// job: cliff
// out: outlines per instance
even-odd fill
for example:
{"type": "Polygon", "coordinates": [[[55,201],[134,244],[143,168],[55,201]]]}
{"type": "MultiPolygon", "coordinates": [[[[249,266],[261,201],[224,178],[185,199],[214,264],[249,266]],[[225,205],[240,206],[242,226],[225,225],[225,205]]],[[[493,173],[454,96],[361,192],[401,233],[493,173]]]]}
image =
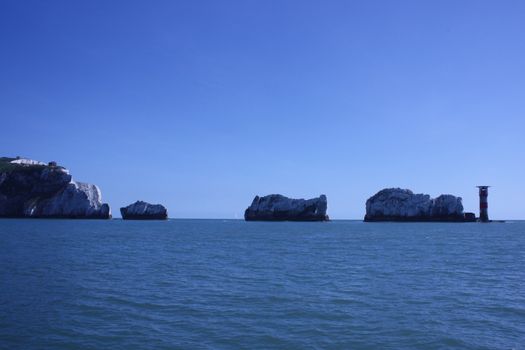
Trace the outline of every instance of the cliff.
{"type": "Polygon", "coordinates": [[[47,164],[27,159],[10,158],[2,157],[0,161],[0,217],[23,218],[89,218],[106,219],[111,217],[109,205],[101,203],[101,193],[99,188],[94,185],[74,181],[68,170],[60,166],[56,166],[54,162],[47,164]]]}
{"type": "Polygon", "coordinates": [[[166,220],[168,215],[167,210],[163,205],[157,204],[152,204],[142,201],[138,201],[126,207],[120,208],[120,211],[123,219],[126,220],[132,219],[133,220],[166,220]]]}
{"type": "Polygon", "coordinates": [[[293,199],[277,194],[273,194],[262,197],[256,196],[250,206],[246,210],[244,215],[245,221],[325,221],[329,220],[327,213],[327,199],[325,195],[307,200],[303,199],[293,199]]]}
{"type": "Polygon", "coordinates": [[[462,198],[451,195],[441,195],[433,200],[429,195],[423,194],[415,194],[411,191],[407,189],[393,188],[389,188],[380,191],[366,201],[366,210],[365,221],[451,221],[455,222],[474,221],[475,219],[474,214],[463,212],[462,198]]]}

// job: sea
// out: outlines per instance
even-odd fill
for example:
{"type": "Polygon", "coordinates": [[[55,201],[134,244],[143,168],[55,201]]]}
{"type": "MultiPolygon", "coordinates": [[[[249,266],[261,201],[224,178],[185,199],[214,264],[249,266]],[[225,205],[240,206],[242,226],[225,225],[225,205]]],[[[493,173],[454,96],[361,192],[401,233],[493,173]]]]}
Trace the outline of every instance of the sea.
{"type": "Polygon", "coordinates": [[[366,223],[358,221],[300,222],[245,222],[241,220],[197,220],[175,219],[164,221],[1,219],[0,224],[0,349],[525,349],[525,221],[509,221],[502,223],[366,223]]]}

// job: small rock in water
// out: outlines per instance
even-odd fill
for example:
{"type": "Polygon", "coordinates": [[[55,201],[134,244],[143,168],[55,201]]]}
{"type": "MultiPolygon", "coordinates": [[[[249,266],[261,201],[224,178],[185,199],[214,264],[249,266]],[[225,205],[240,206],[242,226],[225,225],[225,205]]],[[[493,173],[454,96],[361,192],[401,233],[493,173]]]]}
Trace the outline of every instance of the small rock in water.
{"type": "Polygon", "coordinates": [[[167,219],[167,209],[163,205],[157,204],[152,204],[142,201],[137,201],[132,204],[125,207],[120,208],[121,215],[124,220],[163,220],[167,219]]]}
{"type": "Polygon", "coordinates": [[[326,221],[330,219],[326,213],[327,209],[327,199],[325,195],[307,200],[303,199],[292,199],[279,194],[274,194],[262,197],[256,196],[249,208],[246,209],[244,217],[246,221],[326,221]]]}

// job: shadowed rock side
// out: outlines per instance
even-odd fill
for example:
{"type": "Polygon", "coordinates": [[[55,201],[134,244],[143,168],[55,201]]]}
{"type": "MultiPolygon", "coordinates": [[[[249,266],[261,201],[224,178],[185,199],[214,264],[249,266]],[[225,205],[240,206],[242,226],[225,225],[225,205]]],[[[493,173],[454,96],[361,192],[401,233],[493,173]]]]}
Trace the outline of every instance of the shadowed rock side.
{"type": "Polygon", "coordinates": [[[0,217],[21,218],[74,218],[107,219],[111,217],[109,205],[101,203],[101,193],[99,188],[95,185],[78,182],[73,180],[67,169],[54,165],[46,165],[40,162],[24,159],[0,158],[0,217]]]}
{"type": "Polygon", "coordinates": [[[474,214],[463,212],[462,198],[451,195],[441,195],[434,199],[425,194],[415,194],[407,189],[391,188],[382,190],[367,200],[366,205],[366,213],[364,221],[436,221],[457,222],[476,221],[474,214]]]}
{"type": "Polygon", "coordinates": [[[138,201],[126,207],[120,208],[121,215],[124,220],[166,220],[168,215],[167,214],[167,209],[163,206],[159,204],[151,204],[142,201],[138,201]]]}
{"type": "Polygon", "coordinates": [[[293,199],[277,194],[274,194],[262,197],[256,196],[253,201],[250,207],[247,208],[244,215],[246,221],[326,221],[330,219],[326,213],[327,209],[327,199],[325,195],[307,200],[303,199],[293,199]]]}

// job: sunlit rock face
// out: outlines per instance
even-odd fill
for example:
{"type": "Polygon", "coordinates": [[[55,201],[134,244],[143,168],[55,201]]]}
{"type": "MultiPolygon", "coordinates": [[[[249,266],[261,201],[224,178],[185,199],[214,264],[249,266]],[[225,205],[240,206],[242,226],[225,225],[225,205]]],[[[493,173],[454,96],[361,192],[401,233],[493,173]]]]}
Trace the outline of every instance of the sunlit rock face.
{"type": "Polygon", "coordinates": [[[466,220],[461,197],[450,195],[441,195],[434,199],[425,194],[415,194],[411,191],[407,189],[393,188],[389,188],[380,191],[366,201],[366,210],[365,221],[472,221],[470,216],[466,220]]]}
{"type": "Polygon", "coordinates": [[[101,203],[101,193],[99,188],[95,185],[73,181],[64,188],[53,196],[47,199],[36,199],[27,201],[24,210],[24,215],[28,217],[51,218],[94,218],[105,219],[111,216],[109,205],[101,203]]]}
{"type": "Polygon", "coordinates": [[[325,195],[310,199],[292,199],[279,194],[273,194],[262,197],[256,196],[250,206],[246,209],[244,217],[246,221],[327,221],[329,218],[327,214],[327,199],[325,195]]]}
{"type": "Polygon", "coordinates": [[[164,220],[168,218],[167,209],[163,205],[157,204],[152,204],[142,201],[138,201],[126,207],[120,208],[121,215],[124,220],[164,220]]]}
{"type": "Polygon", "coordinates": [[[16,164],[29,165],[46,165],[46,163],[30,159],[26,158],[18,158],[9,162],[12,164],[16,164]]]}
{"type": "Polygon", "coordinates": [[[87,218],[106,219],[111,217],[109,205],[102,203],[100,189],[94,185],[73,181],[67,169],[54,165],[46,165],[42,162],[24,159],[0,158],[0,217],[56,218],[87,218]]]}

